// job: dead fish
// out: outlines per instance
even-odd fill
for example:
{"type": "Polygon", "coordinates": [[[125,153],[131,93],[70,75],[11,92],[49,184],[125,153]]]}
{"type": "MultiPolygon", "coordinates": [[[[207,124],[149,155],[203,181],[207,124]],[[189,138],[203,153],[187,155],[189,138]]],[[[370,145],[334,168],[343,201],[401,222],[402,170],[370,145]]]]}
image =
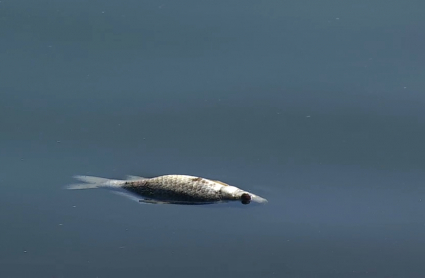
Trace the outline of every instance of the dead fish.
{"type": "Polygon", "coordinates": [[[165,175],[151,178],[146,178],[135,176],[127,176],[127,180],[118,180],[89,176],[73,176],[78,180],[86,183],[80,184],[67,185],[67,189],[84,189],[101,188],[108,189],[115,193],[132,199],[139,202],[151,204],[171,204],[192,205],[211,204],[235,201],[239,201],[243,204],[249,204],[251,201],[259,203],[267,203],[267,200],[254,194],[219,181],[194,176],[184,175],[165,175]]]}

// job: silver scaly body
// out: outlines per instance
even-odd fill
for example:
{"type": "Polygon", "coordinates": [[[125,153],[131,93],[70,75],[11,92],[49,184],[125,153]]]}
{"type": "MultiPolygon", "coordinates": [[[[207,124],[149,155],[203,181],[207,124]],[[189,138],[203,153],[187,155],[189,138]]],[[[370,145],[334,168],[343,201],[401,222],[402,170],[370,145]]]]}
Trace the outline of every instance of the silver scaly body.
{"type": "Polygon", "coordinates": [[[140,202],[156,204],[185,204],[189,205],[208,204],[235,201],[240,201],[244,204],[248,204],[252,201],[265,204],[267,200],[256,195],[222,182],[207,179],[199,177],[184,175],[166,175],[152,178],[146,178],[130,176],[125,180],[115,180],[86,176],[74,176],[79,180],[87,183],[68,186],[68,189],[104,188],[109,189],[121,195],[124,195],[140,202]]]}

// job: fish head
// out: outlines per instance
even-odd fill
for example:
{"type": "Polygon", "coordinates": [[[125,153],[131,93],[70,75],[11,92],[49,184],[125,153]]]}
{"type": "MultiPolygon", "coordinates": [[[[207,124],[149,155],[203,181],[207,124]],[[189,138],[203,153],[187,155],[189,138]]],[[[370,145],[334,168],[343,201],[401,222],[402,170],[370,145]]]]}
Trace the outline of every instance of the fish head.
{"type": "Polygon", "coordinates": [[[252,201],[253,202],[261,203],[265,203],[269,202],[265,199],[252,193],[242,190],[236,187],[232,186],[228,185],[230,186],[223,186],[220,190],[221,193],[223,197],[223,199],[230,200],[240,200],[242,204],[248,204],[252,201]]]}

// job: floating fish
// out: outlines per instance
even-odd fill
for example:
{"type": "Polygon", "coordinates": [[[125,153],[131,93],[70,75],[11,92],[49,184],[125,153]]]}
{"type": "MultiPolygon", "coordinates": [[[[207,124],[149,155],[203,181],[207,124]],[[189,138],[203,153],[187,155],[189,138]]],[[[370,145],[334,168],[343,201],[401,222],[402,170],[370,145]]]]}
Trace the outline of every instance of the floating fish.
{"type": "Polygon", "coordinates": [[[103,188],[108,189],[115,193],[129,198],[142,203],[153,204],[170,204],[195,205],[221,203],[235,201],[239,201],[243,204],[249,204],[250,202],[267,203],[267,200],[254,194],[222,182],[194,176],[182,175],[165,175],[152,178],[146,178],[135,176],[127,176],[127,180],[118,180],[88,176],[73,176],[78,180],[86,183],[80,184],[67,185],[67,189],[82,189],[103,188]]]}

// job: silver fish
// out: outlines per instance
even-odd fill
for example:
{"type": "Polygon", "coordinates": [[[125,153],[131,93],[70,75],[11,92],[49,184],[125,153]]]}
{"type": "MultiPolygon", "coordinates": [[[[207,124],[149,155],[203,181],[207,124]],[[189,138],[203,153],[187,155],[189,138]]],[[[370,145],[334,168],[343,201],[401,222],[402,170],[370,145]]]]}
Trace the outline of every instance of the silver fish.
{"type": "Polygon", "coordinates": [[[67,189],[80,189],[103,188],[112,190],[113,192],[130,198],[139,202],[153,204],[171,204],[194,205],[220,203],[234,201],[239,201],[243,204],[249,204],[251,201],[259,203],[267,203],[267,200],[254,194],[222,182],[194,176],[182,175],[165,175],[152,178],[146,178],[135,176],[127,176],[127,180],[117,180],[88,176],[74,176],[74,178],[84,182],[83,184],[75,184],[67,186],[67,189]]]}

